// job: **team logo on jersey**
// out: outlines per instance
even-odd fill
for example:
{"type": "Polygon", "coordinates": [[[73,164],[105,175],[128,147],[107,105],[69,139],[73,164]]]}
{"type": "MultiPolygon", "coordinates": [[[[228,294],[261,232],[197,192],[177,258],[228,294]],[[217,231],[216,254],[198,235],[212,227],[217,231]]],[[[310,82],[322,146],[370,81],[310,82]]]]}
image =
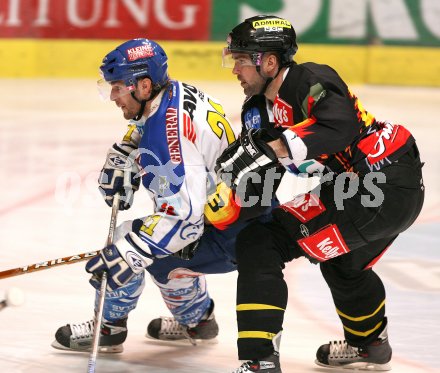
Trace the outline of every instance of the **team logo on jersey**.
{"type": "Polygon", "coordinates": [[[178,113],[176,108],[169,107],[166,112],[166,130],[167,142],[170,155],[170,160],[174,163],[181,163],[181,156],[179,140],[178,131],[178,113]]]}
{"type": "Polygon", "coordinates": [[[290,127],[294,125],[293,116],[293,109],[291,105],[290,105],[278,96],[277,96],[274,102],[273,109],[272,109],[276,126],[286,127],[290,127]]]}

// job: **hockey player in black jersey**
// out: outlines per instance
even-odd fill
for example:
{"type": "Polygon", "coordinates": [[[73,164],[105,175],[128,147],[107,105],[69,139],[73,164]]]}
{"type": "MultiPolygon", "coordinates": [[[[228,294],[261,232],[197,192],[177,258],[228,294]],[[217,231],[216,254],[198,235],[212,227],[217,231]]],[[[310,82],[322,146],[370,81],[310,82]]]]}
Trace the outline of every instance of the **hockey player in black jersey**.
{"type": "Polygon", "coordinates": [[[248,99],[260,103],[261,109],[270,112],[279,135],[274,132],[269,135],[253,125],[253,110],[244,114],[249,131],[243,134],[236,145],[227,149],[219,159],[217,165],[225,180],[232,180],[232,188],[251,172],[279,162],[288,170],[295,173],[320,174],[322,182],[318,187],[274,209],[272,221],[265,223],[254,222],[238,234],[236,252],[239,272],[237,290],[238,348],[239,360],[249,360],[234,372],[280,373],[279,349],[284,313],[287,303],[287,287],[282,273],[285,263],[302,256],[319,265],[323,276],[329,287],[344,330],[345,340],[324,344],[317,350],[316,364],[332,368],[338,367],[371,370],[389,370],[392,351],[388,340],[384,285],[372,268],[399,234],[407,229],[415,221],[423,205],[424,191],[419,153],[412,134],[402,125],[378,120],[364,108],[360,101],[331,67],[314,63],[297,64],[292,60],[297,50],[295,30],[289,21],[273,16],[257,16],[245,20],[230,32],[224,52],[224,65],[232,67],[248,99]]]}

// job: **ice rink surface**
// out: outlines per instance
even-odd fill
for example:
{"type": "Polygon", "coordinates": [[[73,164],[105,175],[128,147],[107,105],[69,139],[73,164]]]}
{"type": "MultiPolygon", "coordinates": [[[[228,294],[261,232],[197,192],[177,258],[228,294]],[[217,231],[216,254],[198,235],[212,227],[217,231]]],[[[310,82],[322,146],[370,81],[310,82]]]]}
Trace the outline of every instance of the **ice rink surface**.
{"type": "MultiPolygon", "coordinates": [[[[118,108],[99,99],[94,80],[0,80],[2,95],[0,102],[0,242],[1,258],[0,271],[103,248],[108,230],[110,212],[97,191],[97,178],[109,146],[122,138],[126,124],[118,108]]],[[[406,124],[416,137],[425,165],[426,200],[421,216],[409,230],[400,236],[375,269],[382,277],[387,289],[387,309],[390,339],[393,349],[393,372],[400,373],[440,372],[440,241],[440,230],[440,162],[440,89],[405,87],[355,86],[351,89],[359,96],[364,106],[378,118],[406,124]]],[[[70,322],[81,322],[92,318],[93,294],[82,262],[6,279],[0,281],[0,294],[12,287],[19,287],[25,292],[26,300],[23,306],[6,308],[0,311],[0,371],[6,373],[87,372],[88,353],[69,353],[53,349],[50,345],[58,327],[70,322]]],[[[138,307],[129,317],[129,335],[122,355],[99,355],[96,372],[153,373],[177,372],[228,373],[239,366],[236,351],[235,296],[236,272],[225,275],[208,275],[209,291],[216,302],[216,316],[221,328],[217,344],[194,346],[187,343],[178,346],[149,340],[144,337],[146,326],[151,319],[168,313],[156,288],[148,281],[138,307]]],[[[342,337],[342,330],[327,288],[317,267],[304,260],[298,260],[287,265],[285,273],[289,286],[289,299],[281,347],[281,359],[284,373],[323,372],[328,370],[314,365],[315,350],[322,344],[342,337]]],[[[229,117],[237,124],[243,95],[238,83],[187,82],[198,86],[223,102],[229,117]]],[[[145,192],[138,192],[132,209],[119,213],[119,222],[149,213],[151,206],[145,192]]],[[[282,201],[288,200],[305,186],[293,178],[286,178],[279,193],[282,201]]]]}

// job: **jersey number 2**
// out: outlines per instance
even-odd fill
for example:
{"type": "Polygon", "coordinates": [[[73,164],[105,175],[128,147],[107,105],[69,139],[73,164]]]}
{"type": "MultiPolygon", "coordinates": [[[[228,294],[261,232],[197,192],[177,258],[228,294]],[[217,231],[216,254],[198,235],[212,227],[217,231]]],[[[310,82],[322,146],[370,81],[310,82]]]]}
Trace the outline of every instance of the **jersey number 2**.
{"type": "Polygon", "coordinates": [[[234,132],[228,120],[226,119],[224,111],[221,105],[209,99],[209,104],[213,107],[215,111],[208,111],[207,117],[207,121],[213,131],[220,140],[224,132],[226,133],[226,137],[228,142],[228,145],[232,143],[236,140],[234,132]]]}

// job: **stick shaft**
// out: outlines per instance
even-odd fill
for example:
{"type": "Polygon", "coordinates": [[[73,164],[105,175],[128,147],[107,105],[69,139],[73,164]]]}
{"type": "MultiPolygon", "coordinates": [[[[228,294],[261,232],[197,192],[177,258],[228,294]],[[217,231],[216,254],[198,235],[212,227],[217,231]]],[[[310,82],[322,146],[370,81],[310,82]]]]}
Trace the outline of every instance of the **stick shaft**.
{"type": "Polygon", "coordinates": [[[15,268],[3,271],[0,272],[0,279],[2,279],[16,276],[34,272],[43,270],[63,265],[76,263],[82,261],[87,260],[99,254],[98,250],[93,252],[83,253],[71,256],[60,258],[50,260],[42,262],[15,268]]]}
{"type": "MultiPolygon", "coordinates": [[[[95,318],[94,331],[92,343],[92,348],[89,359],[88,364],[88,373],[94,373],[96,366],[96,362],[99,349],[99,345],[101,326],[102,322],[104,305],[107,283],[107,274],[108,273],[104,272],[101,279],[101,284],[99,294],[98,308],[96,311],[95,318]]],[[[112,244],[116,227],[117,217],[119,207],[119,203],[120,197],[118,193],[114,197],[113,202],[109,230],[106,243],[106,247],[112,244]]]]}

